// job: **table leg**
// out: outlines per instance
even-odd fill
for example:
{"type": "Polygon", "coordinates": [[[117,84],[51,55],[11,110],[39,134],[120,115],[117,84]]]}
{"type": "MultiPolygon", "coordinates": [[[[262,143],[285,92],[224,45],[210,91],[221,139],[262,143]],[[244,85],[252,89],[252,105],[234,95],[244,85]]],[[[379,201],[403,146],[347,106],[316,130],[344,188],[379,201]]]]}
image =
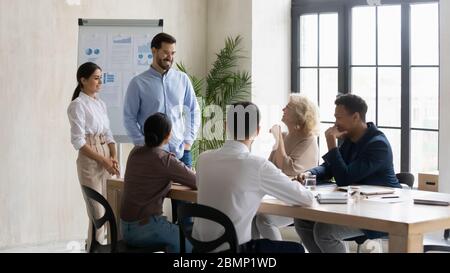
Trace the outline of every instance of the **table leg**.
{"type": "Polygon", "coordinates": [[[389,234],[389,253],[422,253],[423,251],[423,234],[409,234],[404,236],[400,235],[394,235],[389,234]]]}

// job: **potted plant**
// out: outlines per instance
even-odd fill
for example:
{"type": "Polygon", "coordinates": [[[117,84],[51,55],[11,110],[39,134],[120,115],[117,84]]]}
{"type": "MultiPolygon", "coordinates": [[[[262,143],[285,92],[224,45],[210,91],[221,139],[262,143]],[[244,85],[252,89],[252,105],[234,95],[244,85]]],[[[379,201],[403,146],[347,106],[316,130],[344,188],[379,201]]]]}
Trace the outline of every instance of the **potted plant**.
{"type": "Polygon", "coordinates": [[[199,154],[207,150],[220,148],[223,144],[225,140],[225,131],[223,127],[227,105],[237,102],[250,99],[251,77],[248,71],[240,71],[237,69],[239,60],[247,57],[241,55],[242,51],[240,44],[242,40],[241,35],[234,38],[230,37],[226,38],[224,48],[220,52],[216,54],[217,58],[205,79],[199,78],[189,73],[183,63],[177,63],[177,68],[181,71],[185,72],[190,78],[201,108],[201,127],[197,138],[193,145],[191,150],[193,158],[193,166],[195,166],[199,154]],[[216,122],[219,117],[221,122],[216,122]]]}

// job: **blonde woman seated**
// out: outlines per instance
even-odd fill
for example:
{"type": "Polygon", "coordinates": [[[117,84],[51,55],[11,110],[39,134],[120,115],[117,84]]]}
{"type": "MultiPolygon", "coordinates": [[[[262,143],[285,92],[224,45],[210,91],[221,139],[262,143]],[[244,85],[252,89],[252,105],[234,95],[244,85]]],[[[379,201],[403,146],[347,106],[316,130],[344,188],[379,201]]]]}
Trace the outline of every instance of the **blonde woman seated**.
{"type": "MultiPolygon", "coordinates": [[[[270,155],[269,160],[279,168],[283,173],[292,178],[301,173],[313,167],[317,166],[318,160],[317,129],[318,125],[318,111],[316,105],[306,97],[298,95],[291,95],[289,102],[283,109],[282,122],[288,127],[288,133],[281,132],[280,125],[274,125],[270,131],[274,135],[276,142],[275,148],[270,155]]],[[[255,217],[251,235],[256,239],[261,237],[273,240],[283,240],[279,228],[287,226],[293,223],[293,218],[263,214],[259,214],[255,217]]]]}

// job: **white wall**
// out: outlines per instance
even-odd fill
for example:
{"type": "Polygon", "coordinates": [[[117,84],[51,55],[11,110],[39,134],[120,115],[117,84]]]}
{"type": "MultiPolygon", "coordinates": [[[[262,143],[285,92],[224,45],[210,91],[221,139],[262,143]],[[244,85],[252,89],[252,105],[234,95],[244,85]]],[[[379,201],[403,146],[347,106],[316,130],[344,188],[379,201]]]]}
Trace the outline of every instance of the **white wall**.
{"type": "Polygon", "coordinates": [[[206,64],[208,72],[216,58],[216,53],[223,48],[227,37],[235,37],[238,35],[242,36],[243,40],[241,46],[243,50],[243,54],[249,58],[240,61],[239,70],[245,70],[251,72],[252,66],[252,57],[251,53],[252,45],[252,0],[207,0],[207,47],[206,64]]]}
{"type": "Polygon", "coordinates": [[[291,0],[208,0],[207,56],[207,66],[209,70],[215,59],[215,55],[224,45],[224,39],[228,36],[235,36],[239,34],[243,37],[243,44],[244,54],[248,58],[240,61],[239,70],[245,70],[250,72],[252,77],[251,100],[257,104],[261,109],[262,118],[261,123],[262,127],[260,136],[253,145],[253,153],[267,157],[272,147],[273,137],[267,132],[274,123],[280,123],[281,115],[281,110],[287,101],[290,90],[290,34],[291,29],[290,10],[291,0]]]}
{"type": "Polygon", "coordinates": [[[0,248],[18,245],[60,241],[84,237],[86,233],[87,219],[85,208],[77,178],[75,162],[77,153],[70,144],[69,126],[66,112],[76,81],[78,18],[147,19],[157,19],[161,18],[165,20],[164,30],[177,38],[177,54],[176,61],[183,61],[196,75],[205,76],[206,31],[206,0],[81,0],[81,6],[70,7],[62,0],[0,0],[0,64],[2,73],[0,73],[0,112],[1,120],[0,141],[0,174],[0,248]]]}
{"type": "Polygon", "coordinates": [[[441,0],[440,3],[440,103],[439,146],[439,191],[442,192],[450,193],[450,147],[449,143],[450,135],[450,108],[447,106],[450,101],[450,20],[450,1],[446,0],[441,0]]]}
{"type": "Polygon", "coordinates": [[[291,0],[253,0],[252,11],[252,77],[253,81],[252,88],[252,102],[256,103],[260,108],[262,117],[261,122],[261,130],[260,135],[253,145],[253,152],[267,158],[270,153],[274,139],[269,130],[273,124],[277,123],[281,125],[282,109],[287,102],[290,91],[291,39],[291,0]]]}

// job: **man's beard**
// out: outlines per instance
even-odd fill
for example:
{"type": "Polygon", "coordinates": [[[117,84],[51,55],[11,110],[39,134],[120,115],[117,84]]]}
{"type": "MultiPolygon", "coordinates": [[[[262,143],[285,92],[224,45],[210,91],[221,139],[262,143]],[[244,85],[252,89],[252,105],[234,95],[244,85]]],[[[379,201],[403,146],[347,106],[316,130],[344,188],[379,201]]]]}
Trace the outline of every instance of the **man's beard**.
{"type": "Polygon", "coordinates": [[[160,59],[158,60],[158,64],[162,69],[167,70],[171,67],[172,63],[173,62],[167,61],[171,64],[167,65],[163,62],[165,61],[160,59]]]}

